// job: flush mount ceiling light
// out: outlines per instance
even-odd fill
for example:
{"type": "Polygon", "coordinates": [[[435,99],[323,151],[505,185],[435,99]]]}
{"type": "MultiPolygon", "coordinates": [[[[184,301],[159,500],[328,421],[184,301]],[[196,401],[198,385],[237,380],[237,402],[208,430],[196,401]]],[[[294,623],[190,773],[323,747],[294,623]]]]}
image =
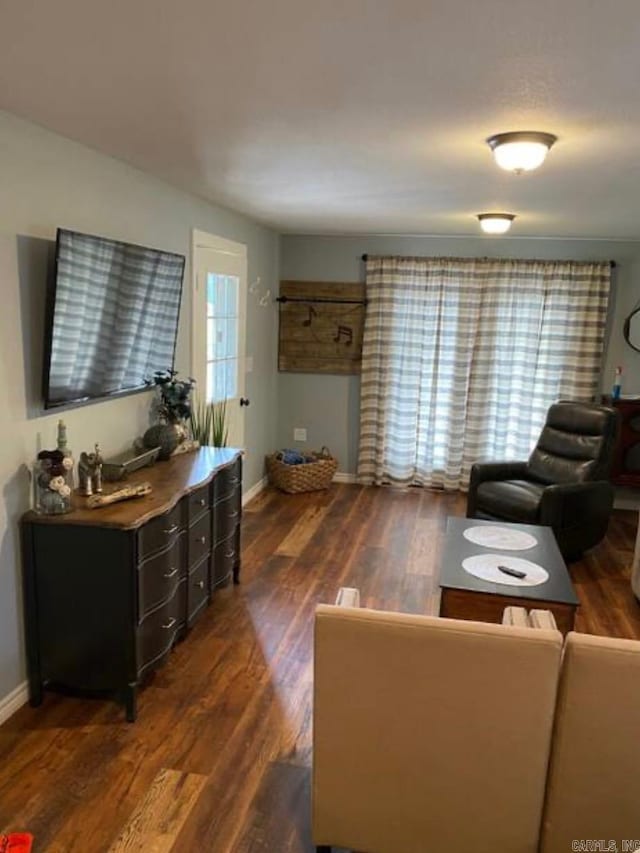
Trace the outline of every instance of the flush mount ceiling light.
{"type": "Polygon", "coordinates": [[[493,152],[497,164],[502,168],[518,174],[538,168],[544,161],[548,152],[557,139],[555,135],[543,132],[521,131],[498,134],[488,138],[487,143],[493,152]]]}
{"type": "Polygon", "coordinates": [[[516,217],[514,214],[502,213],[483,213],[477,215],[482,231],[488,234],[497,235],[506,233],[510,228],[513,221],[516,217]]]}

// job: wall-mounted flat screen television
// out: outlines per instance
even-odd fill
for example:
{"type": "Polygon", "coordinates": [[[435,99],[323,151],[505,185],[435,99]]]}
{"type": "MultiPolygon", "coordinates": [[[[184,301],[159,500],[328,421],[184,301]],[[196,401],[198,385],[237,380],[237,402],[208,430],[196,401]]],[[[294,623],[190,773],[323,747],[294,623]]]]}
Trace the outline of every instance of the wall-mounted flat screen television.
{"type": "Polygon", "coordinates": [[[181,255],[62,229],[57,230],[55,274],[50,285],[47,302],[44,371],[44,395],[45,409],[116,395],[131,393],[144,387],[155,371],[171,369],[174,364],[185,258],[181,255]]]}

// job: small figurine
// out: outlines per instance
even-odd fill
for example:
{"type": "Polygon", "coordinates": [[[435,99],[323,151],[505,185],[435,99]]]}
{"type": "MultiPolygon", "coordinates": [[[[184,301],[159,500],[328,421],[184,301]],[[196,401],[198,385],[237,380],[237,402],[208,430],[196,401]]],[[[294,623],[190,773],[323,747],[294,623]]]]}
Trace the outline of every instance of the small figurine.
{"type": "Polygon", "coordinates": [[[78,467],[80,493],[85,496],[102,493],[102,470],[103,458],[100,451],[99,444],[96,443],[94,452],[88,454],[85,452],[81,452],[78,467]]]}

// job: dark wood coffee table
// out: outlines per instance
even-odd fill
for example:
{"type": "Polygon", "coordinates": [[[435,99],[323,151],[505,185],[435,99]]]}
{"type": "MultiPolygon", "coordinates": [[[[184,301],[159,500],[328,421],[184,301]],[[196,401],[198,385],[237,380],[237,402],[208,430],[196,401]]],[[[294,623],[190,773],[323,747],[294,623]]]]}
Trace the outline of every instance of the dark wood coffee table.
{"type": "Polygon", "coordinates": [[[444,617],[500,623],[505,606],[519,606],[529,609],[547,609],[553,613],[560,631],[566,633],[574,628],[575,612],[579,604],[566,567],[551,528],[547,527],[454,517],[448,517],[444,551],[442,556],[439,582],[441,593],[439,614],[444,617]],[[544,567],[549,574],[548,581],[537,586],[514,587],[488,582],[475,577],[463,569],[462,561],[468,557],[483,553],[496,553],[527,559],[544,567]],[[535,536],[539,544],[527,550],[509,551],[483,547],[467,540],[462,534],[466,528],[490,525],[525,531],[535,536]]]}

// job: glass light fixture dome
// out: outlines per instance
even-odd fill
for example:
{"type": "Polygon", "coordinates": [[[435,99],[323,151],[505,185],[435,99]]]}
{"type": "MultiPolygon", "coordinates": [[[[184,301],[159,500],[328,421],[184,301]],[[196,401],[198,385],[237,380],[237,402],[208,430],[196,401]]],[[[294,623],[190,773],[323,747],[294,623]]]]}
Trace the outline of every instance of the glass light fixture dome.
{"type": "Polygon", "coordinates": [[[518,174],[538,168],[544,161],[548,152],[557,139],[553,134],[530,131],[521,131],[498,134],[488,138],[487,143],[493,151],[496,162],[500,167],[518,174]]]}
{"type": "Polygon", "coordinates": [[[483,213],[477,215],[481,228],[486,234],[499,235],[506,233],[511,227],[513,220],[517,217],[513,214],[503,213],[483,213]]]}

